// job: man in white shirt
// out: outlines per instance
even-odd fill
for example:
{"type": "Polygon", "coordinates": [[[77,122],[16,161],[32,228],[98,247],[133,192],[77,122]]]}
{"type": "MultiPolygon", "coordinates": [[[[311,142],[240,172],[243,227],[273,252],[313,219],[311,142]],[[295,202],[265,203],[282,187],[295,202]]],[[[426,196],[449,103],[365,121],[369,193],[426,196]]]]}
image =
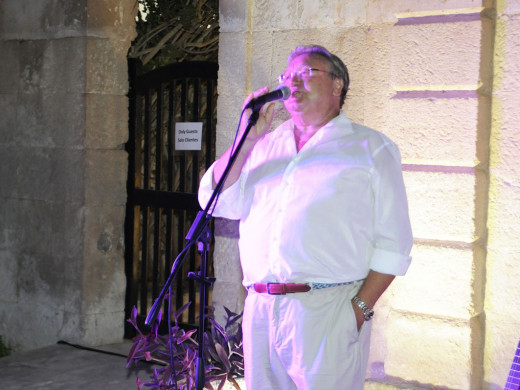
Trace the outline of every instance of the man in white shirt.
{"type": "MultiPolygon", "coordinates": [[[[261,112],[257,123],[250,131],[230,172],[212,215],[240,220],[239,249],[244,278],[242,283],[248,289],[243,320],[246,386],[248,390],[297,389],[363,389],[368,358],[372,307],[397,275],[404,275],[410,263],[409,254],[413,243],[399,152],[395,144],[381,133],[350,121],[341,110],[344,103],[349,81],[347,68],[339,58],[320,46],[303,46],[295,49],[288,58],[288,67],[278,80],[292,91],[284,104],[292,118],[268,133],[274,111],[273,103],[261,112]]],[[[215,185],[223,174],[232,149],[219,158],[202,179],[199,194],[200,204],[205,207],[215,185]]],[[[268,92],[267,87],[251,93],[244,104],[268,92]]],[[[247,118],[242,121],[240,133],[247,126],[247,118]]]]}

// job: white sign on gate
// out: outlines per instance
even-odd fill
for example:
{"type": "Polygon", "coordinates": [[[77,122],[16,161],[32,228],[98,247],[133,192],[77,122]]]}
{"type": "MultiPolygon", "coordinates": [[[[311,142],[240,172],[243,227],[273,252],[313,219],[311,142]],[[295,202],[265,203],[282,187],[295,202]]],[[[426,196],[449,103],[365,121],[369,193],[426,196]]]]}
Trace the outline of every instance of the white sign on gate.
{"type": "Polygon", "coordinates": [[[202,132],[203,122],[177,122],[175,126],[175,150],[201,150],[201,146],[202,132]]]}

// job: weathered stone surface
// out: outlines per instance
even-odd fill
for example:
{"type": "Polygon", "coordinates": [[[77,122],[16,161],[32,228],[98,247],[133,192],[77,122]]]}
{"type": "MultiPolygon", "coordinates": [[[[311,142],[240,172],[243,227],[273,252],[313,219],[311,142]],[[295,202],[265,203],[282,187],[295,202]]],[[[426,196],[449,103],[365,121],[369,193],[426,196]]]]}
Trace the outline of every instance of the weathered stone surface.
{"type": "Polygon", "coordinates": [[[468,243],[473,241],[476,237],[476,227],[473,223],[475,205],[474,200],[475,178],[473,174],[442,172],[405,172],[405,178],[414,237],[445,241],[459,241],[468,243]]]}
{"type": "MultiPolygon", "coordinates": [[[[508,336],[515,337],[504,326],[492,328],[508,309],[505,320],[512,329],[517,329],[516,293],[509,291],[519,276],[514,267],[518,245],[513,243],[519,231],[518,161],[518,95],[519,73],[517,64],[519,55],[518,2],[499,2],[496,36],[494,30],[492,1],[476,2],[469,0],[335,2],[311,1],[281,3],[268,0],[258,0],[225,27],[220,43],[224,54],[219,76],[219,120],[216,153],[225,151],[233,136],[241,100],[253,89],[271,82],[271,78],[284,69],[286,56],[297,45],[311,43],[322,44],[341,56],[350,69],[351,87],[345,110],[351,118],[389,135],[398,145],[402,153],[414,235],[417,239],[412,265],[407,276],[398,279],[377,305],[368,377],[383,383],[369,383],[366,388],[429,388],[433,386],[465,389],[502,388],[511,359],[497,352],[508,336]],[[237,70],[230,59],[232,48],[240,66],[237,70]]],[[[279,124],[284,114],[278,103],[274,123],[279,124]]],[[[224,1],[224,14],[231,14],[232,1],[224,1]]],[[[236,256],[226,252],[221,257],[236,256]]]]}
{"type": "Polygon", "coordinates": [[[89,131],[86,135],[86,147],[92,149],[122,149],[124,144],[128,139],[128,100],[126,96],[120,95],[89,95],[86,96],[86,120],[89,131]]]}
{"type": "Polygon", "coordinates": [[[127,161],[127,153],[123,150],[88,150],[86,153],[86,163],[85,178],[87,186],[85,189],[85,197],[89,205],[96,206],[103,205],[116,206],[122,206],[126,204],[126,189],[127,161]]]}
{"type": "Polygon", "coordinates": [[[392,294],[391,303],[392,308],[404,312],[409,312],[427,316],[453,318],[463,320],[469,320],[475,313],[473,284],[474,278],[480,276],[473,273],[474,266],[473,252],[470,247],[466,248],[457,248],[435,247],[423,245],[416,245],[413,250],[413,261],[405,277],[399,277],[391,287],[392,294]],[[423,275],[431,275],[426,280],[423,275]]]}
{"type": "Polygon", "coordinates": [[[80,36],[84,34],[87,18],[87,0],[82,0],[71,2],[28,0],[23,2],[13,1],[4,1],[2,5],[2,11],[0,14],[0,26],[4,26],[0,29],[0,34],[9,39],[50,39],[73,35],[80,36]]]}
{"type": "Polygon", "coordinates": [[[247,3],[243,1],[239,0],[223,0],[219,2],[219,8],[220,14],[219,19],[220,33],[232,32],[245,31],[247,26],[247,3]]]}
{"type": "Polygon", "coordinates": [[[449,321],[442,319],[406,316],[393,312],[388,321],[386,329],[387,335],[393,335],[387,338],[388,350],[384,365],[386,374],[392,377],[400,378],[406,381],[414,381],[434,387],[444,386],[448,388],[459,389],[471,389],[471,328],[467,322],[449,321]]]}
{"type": "Polygon", "coordinates": [[[243,309],[246,292],[242,285],[242,275],[238,253],[237,237],[226,237],[219,234],[216,229],[215,245],[214,248],[214,258],[217,259],[214,265],[216,281],[213,288],[213,294],[212,298],[215,309],[215,316],[218,323],[225,323],[225,312],[223,308],[226,307],[230,310],[236,313],[240,313],[243,309]]]}
{"type": "Polygon", "coordinates": [[[126,194],[127,158],[123,145],[127,138],[128,111],[127,96],[128,86],[126,54],[135,33],[135,8],[132,0],[62,2],[53,0],[20,2],[9,0],[0,3],[0,47],[4,56],[0,68],[3,77],[0,83],[0,172],[2,180],[0,187],[0,260],[2,267],[0,298],[0,333],[5,341],[17,350],[31,349],[54,343],[59,339],[90,345],[119,341],[123,331],[125,282],[123,252],[123,225],[126,194]]]}
{"type": "Polygon", "coordinates": [[[438,86],[467,85],[476,87],[479,83],[481,50],[482,20],[478,20],[471,22],[437,23],[430,23],[411,25],[403,25],[394,27],[391,43],[393,44],[392,85],[397,86],[423,86],[427,87],[438,86]],[[427,46],[420,43],[428,41],[427,46]]]}
{"type": "MultiPolygon", "coordinates": [[[[418,240],[409,274],[398,279],[378,304],[368,376],[370,389],[445,387],[467,389],[502,389],[518,338],[518,243],[520,205],[518,146],[520,58],[520,2],[457,0],[412,1],[246,1],[220,0],[220,51],[217,155],[226,150],[234,134],[243,98],[253,89],[270,84],[284,67],[287,54],[298,44],[319,43],[340,54],[351,70],[352,85],[345,110],[353,119],[386,133],[399,144],[406,167],[405,174],[414,234],[418,240]]],[[[125,142],[127,117],[124,105],[127,89],[126,52],[134,35],[134,0],[80,1],[5,0],[0,3],[0,74],[0,199],[0,334],[17,349],[31,349],[62,339],[93,344],[121,338],[123,309],[122,226],[125,199],[126,161],[121,145],[125,142]]],[[[219,236],[216,246],[218,280],[213,293],[215,301],[240,308],[243,294],[235,237],[219,236]]],[[[277,104],[276,124],[285,118],[281,104],[277,104]]]]}

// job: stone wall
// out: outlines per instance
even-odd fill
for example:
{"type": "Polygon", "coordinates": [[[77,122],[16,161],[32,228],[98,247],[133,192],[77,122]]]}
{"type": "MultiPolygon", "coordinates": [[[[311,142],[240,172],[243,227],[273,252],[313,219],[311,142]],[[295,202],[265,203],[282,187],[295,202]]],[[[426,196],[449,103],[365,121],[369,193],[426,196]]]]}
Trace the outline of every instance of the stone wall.
{"type": "Polygon", "coordinates": [[[0,333],[14,350],[27,350],[54,343],[60,339],[88,345],[97,345],[121,340],[123,332],[125,282],[123,252],[123,226],[126,196],[127,156],[124,147],[128,133],[127,71],[126,54],[135,33],[135,0],[70,1],[46,0],[3,0],[0,4],[0,157],[0,333]]]}
{"type": "MultiPolygon", "coordinates": [[[[517,306],[519,271],[519,167],[518,99],[520,48],[520,1],[435,0],[431,1],[391,0],[292,0],[281,2],[274,0],[239,1],[220,0],[219,90],[217,140],[217,154],[222,153],[231,142],[243,99],[250,91],[265,85],[275,86],[276,75],[285,69],[286,56],[296,45],[312,43],[324,45],[343,59],[351,72],[351,85],[345,111],[354,120],[380,130],[397,142],[401,150],[415,240],[412,264],[406,276],[397,279],[377,305],[368,374],[368,389],[395,388],[500,389],[504,386],[518,340],[520,304],[517,306]]],[[[223,244],[216,267],[233,269],[238,266],[238,255],[230,237],[218,238],[223,244]]],[[[239,281],[237,273],[219,282],[229,285],[239,281]]],[[[286,117],[279,103],[275,125],[286,117]]],[[[242,289],[227,290],[231,300],[242,289]]]]}
{"type": "MultiPolygon", "coordinates": [[[[243,97],[250,91],[264,85],[274,86],[276,75],[284,69],[286,56],[294,46],[306,43],[321,43],[342,57],[350,69],[352,82],[345,110],[352,119],[385,132],[401,147],[415,239],[414,259],[408,274],[395,282],[377,306],[367,385],[371,389],[396,388],[503,389],[519,335],[519,245],[520,219],[518,103],[520,48],[520,0],[435,0],[431,1],[393,0],[255,0],[220,0],[221,18],[217,153],[230,145],[243,97]]],[[[17,350],[30,349],[64,340],[95,346],[122,338],[125,286],[122,244],[127,156],[123,149],[127,136],[127,78],[126,53],[134,36],[135,0],[64,1],[54,0],[2,0],[0,10],[0,180],[0,336],[17,350]]],[[[214,291],[215,300],[238,310],[243,296],[236,250],[236,230],[223,221],[216,246],[218,282],[214,291]]],[[[275,124],[286,118],[280,104],[275,124]]]]}
{"type": "MultiPolygon", "coordinates": [[[[520,305],[518,304],[520,293],[519,281],[520,277],[520,197],[520,154],[518,150],[520,143],[519,125],[520,121],[520,41],[520,1],[498,1],[497,8],[496,33],[493,63],[494,71],[492,101],[489,173],[489,204],[487,218],[488,235],[487,256],[485,275],[486,279],[484,307],[486,316],[484,362],[484,372],[485,384],[503,383],[504,375],[510,364],[520,332],[520,305]]],[[[490,385],[492,389],[502,387],[490,385]]]]}

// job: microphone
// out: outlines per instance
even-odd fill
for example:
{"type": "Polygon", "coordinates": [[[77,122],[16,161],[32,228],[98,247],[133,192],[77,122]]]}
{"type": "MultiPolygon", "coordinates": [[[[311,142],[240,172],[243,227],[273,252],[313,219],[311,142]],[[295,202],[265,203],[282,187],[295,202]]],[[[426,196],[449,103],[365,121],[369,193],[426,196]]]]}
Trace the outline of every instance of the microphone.
{"type": "Polygon", "coordinates": [[[285,85],[281,85],[276,89],[256,98],[250,101],[245,108],[250,108],[254,110],[259,109],[266,103],[273,101],[280,100],[286,100],[290,95],[290,88],[285,85]]]}

